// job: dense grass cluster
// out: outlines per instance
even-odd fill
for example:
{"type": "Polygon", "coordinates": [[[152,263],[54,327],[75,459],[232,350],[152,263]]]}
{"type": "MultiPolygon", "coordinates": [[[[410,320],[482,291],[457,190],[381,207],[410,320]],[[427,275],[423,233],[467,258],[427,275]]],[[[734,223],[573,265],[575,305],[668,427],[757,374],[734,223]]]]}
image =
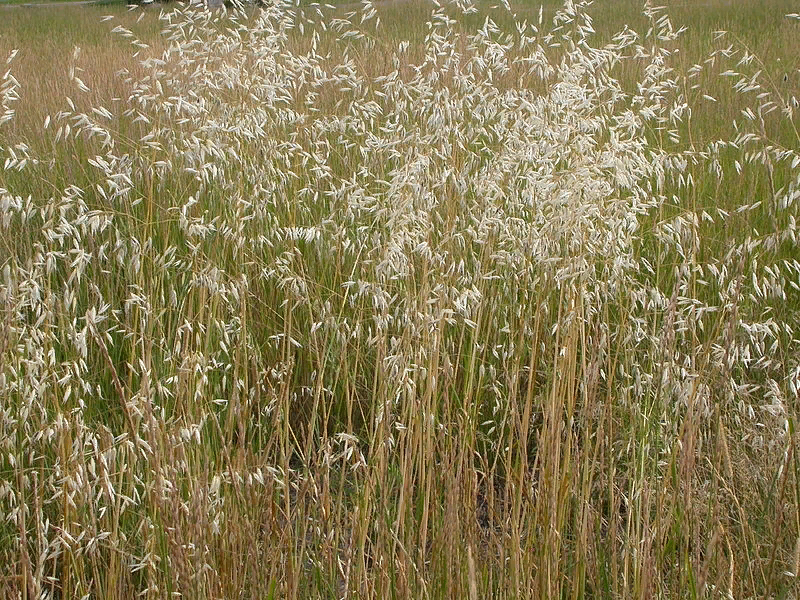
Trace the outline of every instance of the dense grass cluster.
{"type": "MultiPolygon", "coordinates": [[[[384,598],[786,597],[796,593],[800,555],[800,485],[795,421],[800,383],[800,328],[798,64],[764,63],[742,38],[715,31],[688,59],[683,34],[663,9],[646,3],[630,27],[595,30],[588,5],[571,2],[514,16],[512,8],[453,3],[340,8],[273,3],[214,12],[181,4],[160,13],[163,37],[155,49],[121,24],[115,29],[136,51],[116,80],[109,105],[88,85],[93,59],[76,51],[65,77],[74,91],[34,129],[16,122],[25,78],[15,78],[13,55],[0,94],[0,454],[0,595],[11,597],[384,598]]],[[[779,26],[800,35],[800,22],[790,14],[779,26]]]]}

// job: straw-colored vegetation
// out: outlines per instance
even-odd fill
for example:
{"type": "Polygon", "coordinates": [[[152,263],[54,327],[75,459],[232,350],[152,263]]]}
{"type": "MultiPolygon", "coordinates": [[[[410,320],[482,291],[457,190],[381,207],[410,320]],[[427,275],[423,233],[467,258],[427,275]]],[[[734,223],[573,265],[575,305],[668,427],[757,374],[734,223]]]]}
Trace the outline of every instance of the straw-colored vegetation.
{"type": "Polygon", "coordinates": [[[411,1],[352,9],[281,5],[213,13],[180,4],[119,15],[101,25],[97,8],[1,13],[0,50],[10,59],[0,86],[0,576],[2,598],[52,598],[784,598],[796,596],[800,553],[800,487],[796,425],[800,371],[800,267],[797,237],[800,184],[798,120],[800,24],[788,1],[721,2],[664,9],[631,1],[512,7],[411,1]],[[81,23],[69,36],[56,33],[66,23],[81,23]]]}

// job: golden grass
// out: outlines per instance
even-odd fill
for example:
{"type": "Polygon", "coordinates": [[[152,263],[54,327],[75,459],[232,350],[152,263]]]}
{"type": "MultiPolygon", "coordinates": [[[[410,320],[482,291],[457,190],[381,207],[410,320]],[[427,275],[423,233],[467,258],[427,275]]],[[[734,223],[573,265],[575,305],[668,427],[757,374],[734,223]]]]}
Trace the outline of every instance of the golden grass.
{"type": "MultiPolygon", "coordinates": [[[[547,2],[541,31],[519,29],[504,10],[481,5],[477,15],[417,2],[383,4],[347,20],[305,21],[286,6],[213,15],[182,5],[128,14],[97,24],[109,8],[50,8],[48,14],[12,10],[0,28],[0,53],[21,48],[0,88],[1,107],[17,113],[0,127],[5,166],[0,175],[0,347],[0,566],[0,596],[347,598],[559,598],[790,597],[798,591],[800,504],[795,428],[800,372],[800,287],[796,227],[800,180],[796,105],[800,22],[785,18],[790,2],[670,4],[674,30],[658,11],[645,17],[634,1],[593,6],[595,37],[582,11],[567,8],[549,37],[556,6],[547,2]],[[149,45],[134,60],[130,41],[104,35],[118,23],[149,45]],[[628,22],[641,37],[613,37],[628,22]]],[[[513,6],[518,13],[538,23],[538,6],[513,6]]]]}

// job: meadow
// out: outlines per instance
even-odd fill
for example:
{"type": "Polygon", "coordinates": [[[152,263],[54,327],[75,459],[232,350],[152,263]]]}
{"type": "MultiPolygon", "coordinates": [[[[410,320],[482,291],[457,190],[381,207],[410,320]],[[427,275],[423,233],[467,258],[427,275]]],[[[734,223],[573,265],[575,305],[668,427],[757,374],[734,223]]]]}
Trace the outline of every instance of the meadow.
{"type": "Polygon", "coordinates": [[[635,0],[526,3],[408,0],[330,6],[281,0],[209,13],[196,5],[0,8],[0,387],[0,598],[572,598],[796,598],[800,589],[800,471],[796,419],[800,394],[800,132],[800,17],[792,0],[643,3],[635,0]]]}

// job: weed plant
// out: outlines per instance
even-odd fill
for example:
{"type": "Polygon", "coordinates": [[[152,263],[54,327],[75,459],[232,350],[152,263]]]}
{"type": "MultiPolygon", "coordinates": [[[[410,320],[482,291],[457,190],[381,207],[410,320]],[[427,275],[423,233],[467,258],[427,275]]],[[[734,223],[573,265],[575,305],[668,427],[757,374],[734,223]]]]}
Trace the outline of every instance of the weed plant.
{"type": "MultiPolygon", "coordinates": [[[[76,52],[67,67],[70,96],[35,128],[14,123],[27,80],[15,78],[13,53],[0,88],[0,462],[0,596],[28,598],[562,598],[791,597],[800,561],[800,491],[795,432],[800,372],[800,267],[796,228],[800,188],[797,64],[784,71],[752,53],[745,38],[720,32],[697,43],[703,59],[686,61],[683,32],[663,9],[644,3],[639,25],[595,33],[589,5],[573,2],[515,17],[510,7],[479,7],[460,1],[431,5],[408,3],[409,14],[427,14],[420,30],[398,24],[405,9],[364,3],[354,10],[277,3],[212,12],[194,4],[168,7],[159,14],[164,38],[155,45],[137,39],[127,21],[114,28],[137,52],[120,74],[108,105],[93,87],[91,56],[76,52]]],[[[789,14],[779,27],[797,34],[800,23],[789,14]]]]}

